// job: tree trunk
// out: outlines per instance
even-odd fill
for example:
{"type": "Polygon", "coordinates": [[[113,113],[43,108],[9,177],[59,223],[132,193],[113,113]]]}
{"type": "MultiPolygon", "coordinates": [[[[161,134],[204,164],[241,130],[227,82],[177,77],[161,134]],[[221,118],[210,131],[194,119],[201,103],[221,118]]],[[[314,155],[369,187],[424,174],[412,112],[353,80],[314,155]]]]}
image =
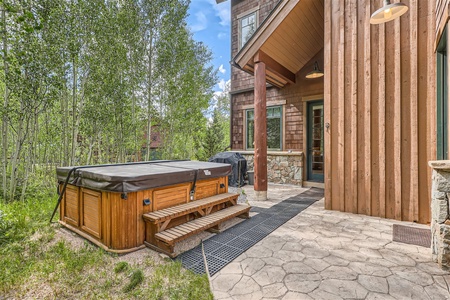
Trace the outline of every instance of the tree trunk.
{"type": "Polygon", "coordinates": [[[7,83],[8,71],[9,66],[7,60],[7,40],[6,13],[5,9],[2,9],[3,35],[2,34],[4,56],[3,54],[4,74],[5,78],[4,101],[4,111],[2,119],[2,173],[2,185],[3,199],[7,199],[7,179],[8,157],[8,129],[7,110],[9,103],[9,92],[7,83]]]}
{"type": "MultiPolygon", "coordinates": [[[[73,90],[73,99],[74,103],[73,113],[72,146],[71,165],[76,165],[75,158],[77,149],[79,128],[81,120],[81,116],[83,112],[84,100],[85,99],[84,94],[84,87],[87,75],[81,79],[81,93],[79,102],[77,102],[77,93],[76,86],[73,90]],[[76,111],[78,107],[78,112],[76,111]]],[[[74,83],[75,85],[77,81],[75,78],[74,83]]],[[[74,71],[74,76],[76,76],[76,71],[74,71]]]]}
{"type": "Polygon", "coordinates": [[[67,90],[65,90],[63,96],[62,98],[61,96],[62,102],[61,106],[62,110],[62,115],[61,113],[62,119],[63,128],[62,133],[63,145],[63,149],[62,153],[63,157],[62,165],[64,166],[68,166],[69,164],[69,144],[68,140],[69,132],[68,134],[69,126],[68,124],[69,120],[69,111],[68,106],[69,98],[67,90]]]}
{"type": "MultiPolygon", "coordinates": [[[[13,156],[11,160],[11,174],[9,192],[9,200],[12,201],[15,197],[15,193],[17,185],[17,174],[18,162],[22,147],[23,143],[23,142],[24,120],[25,116],[21,115],[19,119],[19,124],[17,132],[17,136],[15,146],[14,152],[13,156]]],[[[21,111],[23,111],[23,102],[21,106],[21,111]]]]}
{"type": "Polygon", "coordinates": [[[102,149],[101,136],[101,131],[99,130],[97,134],[97,144],[98,148],[97,152],[98,150],[97,157],[97,164],[103,162],[102,157],[102,151],[101,153],[102,149]]]}
{"type": "Polygon", "coordinates": [[[153,74],[152,73],[153,45],[153,29],[150,29],[149,45],[148,60],[148,64],[147,97],[147,134],[146,143],[147,147],[145,160],[148,161],[150,160],[151,140],[151,136],[152,114],[152,83],[153,85],[152,78],[153,74]]]}
{"type": "Polygon", "coordinates": [[[72,88],[72,143],[71,154],[70,165],[74,165],[76,147],[77,143],[77,139],[78,131],[76,128],[77,116],[77,96],[76,98],[77,90],[77,67],[75,59],[73,59],[73,72],[72,77],[73,75],[72,88]]]}
{"type": "Polygon", "coordinates": [[[28,143],[28,155],[25,155],[24,170],[24,176],[22,185],[22,189],[20,197],[20,201],[24,203],[27,188],[28,184],[29,176],[30,172],[34,172],[33,167],[35,154],[33,154],[37,145],[36,145],[35,141],[36,141],[35,137],[38,130],[37,125],[38,114],[36,109],[34,117],[35,119],[31,129],[31,132],[29,136],[28,143]]]}

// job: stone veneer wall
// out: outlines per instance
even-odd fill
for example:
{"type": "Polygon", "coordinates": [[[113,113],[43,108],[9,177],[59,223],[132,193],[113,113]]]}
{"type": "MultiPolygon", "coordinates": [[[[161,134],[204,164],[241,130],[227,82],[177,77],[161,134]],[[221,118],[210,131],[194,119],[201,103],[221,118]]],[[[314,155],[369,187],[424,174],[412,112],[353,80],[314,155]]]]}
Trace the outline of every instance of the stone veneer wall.
{"type": "Polygon", "coordinates": [[[450,161],[433,161],[428,164],[433,168],[432,181],[431,208],[431,233],[432,239],[431,244],[433,260],[437,262],[441,267],[441,268],[446,270],[450,269],[450,214],[449,209],[450,187],[450,161]]]}
{"type": "MultiPolygon", "coordinates": [[[[269,151],[267,156],[268,164],[268,182],[273,183],[286,184],[290,184],[302,186],[303,178],[303,152],[273,152],[269,151]]],[[[240,153],[244,156],[247,161],[248,170],[250,171],[254,170],[254,151],[235,151],[240,153]]]]}

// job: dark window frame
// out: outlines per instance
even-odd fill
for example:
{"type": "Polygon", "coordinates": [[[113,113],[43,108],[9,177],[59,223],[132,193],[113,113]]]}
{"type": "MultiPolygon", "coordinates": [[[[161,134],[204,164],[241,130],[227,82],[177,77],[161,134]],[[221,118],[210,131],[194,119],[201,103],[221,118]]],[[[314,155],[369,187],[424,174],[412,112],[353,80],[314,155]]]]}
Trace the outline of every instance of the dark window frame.
{"type": "Polygon", "coordinates": [[[444,160],[448,159],[448,81],[448,62],[447,51],[447,26],[446,26],[441,36],[437,49],[437,73],[437,91],[436,116],[437,128],[436,132],[437,136],[436,143],[437,150],[436,157],[439,160],[444,160]]]}
{"type": "Polygon", "coordinates": [[[246,44],[248,40],[250,40],[253,35],[258,27],[258,10],[252,10],[254,11],[250,11],[246,14],[238,19],[238,33],[239,45],[239,49],[242,49],[245,44],[246,44]],[[244,43],[242,35],[243,33],[243,29],[242,22],[252,16],[253,14],[254,16],[254,26],[253,31],[248,38],[244,43]]]}
{"type": "MultiPolygon", "coordinates": [[[[283,148],[283,105],[278,105],[274,106],[269,106],[266,108],[267,122],[267,131],[269,131],[269,124],[276,124],[271,121],[279,119],[279,124],[278,122],[279,130],[279,147],[270,147],[269,142],[270,144],[270,139],[269,132],[267,134],[268,145],[268,150],[277,151],[281,151],[283,148]],[[279,109],[279,113],[276,115],[274,115],[276,109],[279,109]]],[[[254,150],[253,141],[254,143],[254,109],[245,109],[245,138],[246,136],[245,146],[246,150],[254,150]],[[250,139],[250,133],[253,133],[253,137],[250,139]]]]}

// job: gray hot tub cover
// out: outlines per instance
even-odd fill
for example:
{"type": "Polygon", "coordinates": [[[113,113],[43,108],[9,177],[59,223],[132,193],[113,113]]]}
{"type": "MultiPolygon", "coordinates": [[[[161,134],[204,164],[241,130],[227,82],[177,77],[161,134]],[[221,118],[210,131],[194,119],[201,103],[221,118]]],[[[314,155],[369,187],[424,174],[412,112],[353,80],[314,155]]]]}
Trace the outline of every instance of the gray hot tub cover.
{"type": "Polygon", "coordinates": [[[124,193],[150,189],[165,186],[188,182],[193,182],[196,175],[198,180],[228,176],[231,172],[231,165],[227,164],[195,161],[150,161],[152,162],[139,163],[128,165],[89,166],[77,167],[58,167],[56,170],[58,182],[62,183],[65,182],[69,171],[74,168],[79,168],[71,176],[69,183],[77,186],[84,187],[96,190],[124,193]]]}

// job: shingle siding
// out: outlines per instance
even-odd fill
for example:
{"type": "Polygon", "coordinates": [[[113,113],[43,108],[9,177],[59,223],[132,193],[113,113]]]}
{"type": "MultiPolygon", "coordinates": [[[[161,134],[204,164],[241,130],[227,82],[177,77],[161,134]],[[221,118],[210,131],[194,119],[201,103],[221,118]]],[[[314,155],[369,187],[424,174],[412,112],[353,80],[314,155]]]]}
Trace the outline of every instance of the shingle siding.
{"type": "MultiPolygon", "coordinates": [[[[297,75],[297,83],[280,89],[273,87],[267,88],[267,103],[282,100],[286,100],[286,105],[283,105],[284,117],[285,115],[283,133],[285,142],[283,146],[283,150],[303,150],[303,106],[302,97],[310,95],[323,94],[323,79],[309,81],[304,78],[304,74],[307,71],[300,71],[297,75]]],[[[245,108],[253,104],[254,100],[253,88],[254,82],[254,77],[236,67],[232,67],[231,82],[231,96],[233,116],[232,125],[232,150],[245,150],[245,108]]],[[[235,0],[231,2],[232,20],[232,58],[236,56],[239,50],[238,25],[238,21],[237,16],[253,9],[259,5],[259,20],[258,25],[260,25],[278,3],[278,0],[274,1],[258,1],[254,0],[242,1],[235,0]]],[[[320,52],[312,61],[319,60],[322,66],[323,56],[323,52],[320,52]]]]}

